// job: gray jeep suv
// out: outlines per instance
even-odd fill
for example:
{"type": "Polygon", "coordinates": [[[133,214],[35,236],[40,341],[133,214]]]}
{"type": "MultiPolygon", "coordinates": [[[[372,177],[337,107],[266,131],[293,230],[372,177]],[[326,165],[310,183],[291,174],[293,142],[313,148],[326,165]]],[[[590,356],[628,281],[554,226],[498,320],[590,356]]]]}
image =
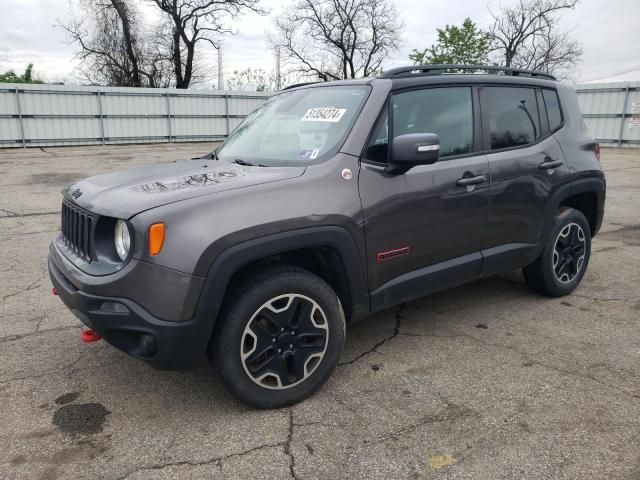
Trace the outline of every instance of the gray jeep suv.
{"type": "Polygon", "coordinates": [[[547,74],[506,68],[428,65],[392,69],[377,78],[309,84],[276,93],[252,113],[215,152],[201,158],[98,175],[64,188],[61,233],[50,246],[49,269],[55,292],[90,331],[83,332],[88,340],[103,338],[112,345],[160,369],[182,369],[197,366],[205,355],[216,365],[226,386],[242,401],[255,407],[274,408],[300,401],[319,388],[335,368],[344,346],[346,325],[397,304],[496,273],[522,268],[528,284],[550,297],[570,294],[587,270],[592,239],[602,223],[606,181],[599,164],[599,147],[586,131],[574,91],[547,74]]]}

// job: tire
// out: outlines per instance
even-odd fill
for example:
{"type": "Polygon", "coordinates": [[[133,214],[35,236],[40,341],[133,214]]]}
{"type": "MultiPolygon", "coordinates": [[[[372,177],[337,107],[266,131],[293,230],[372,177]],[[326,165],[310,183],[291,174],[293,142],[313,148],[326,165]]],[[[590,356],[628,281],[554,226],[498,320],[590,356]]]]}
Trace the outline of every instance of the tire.
{"type": "Polygon", "coordinates": [[[556,216],[553,221],[546,245],[540,255],[534,262],[523,269],[524,276],[528,284],[538,292],[547,296],[558,297],[570,294],[578,286],[584,275],[588,266],[591,250],[591,235],[589,223],[583,213],[575,209],[569,208],[563,208],[556,216]]]}
{"type": "Polygon", "coordinates": [[[345,317],[338,297],[329,285],[319,277],[301,268],[284,266],[266,270],[239,284],[234,288],[225,304],[209,350],[210,361],[216,365],[224,384],[235,397],[248,406],[265,409],[282,407],[302,401],[321,387],[335,368],[342,353],[345,337],[345,317]]]}

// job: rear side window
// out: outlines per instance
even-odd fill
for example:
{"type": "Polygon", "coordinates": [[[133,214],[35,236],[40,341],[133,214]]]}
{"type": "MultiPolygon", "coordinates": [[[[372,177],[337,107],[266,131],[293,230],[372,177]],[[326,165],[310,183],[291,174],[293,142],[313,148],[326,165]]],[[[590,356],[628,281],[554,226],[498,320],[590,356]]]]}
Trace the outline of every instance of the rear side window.
{"type": "Polygon", "coordinates": [[[482,106],[490,134],[490,145],[493,150],[526,145],[535,142],[540,136],[540,126],[539,113],[534,89],[525,87],[485,87],[482,91],[482,106]]]}
{"type": "Polygon", "coordinates": [[[549,129],[552,131],[559,127],[562,123],[562,117],[560,105],[558,97],[557,92],[553,90],[543,89],[542,92],[546,109],[549,125],[549,129]]]}
{"type": "Polygon", "coordinates": [[[442,87],[402,92],[393,96],[393,137],[413,133],[434,133],[438,135],[440,140],[440,157],[444,157],[472,152],[473,142],[473,115],[471,87],[442,87]]]}

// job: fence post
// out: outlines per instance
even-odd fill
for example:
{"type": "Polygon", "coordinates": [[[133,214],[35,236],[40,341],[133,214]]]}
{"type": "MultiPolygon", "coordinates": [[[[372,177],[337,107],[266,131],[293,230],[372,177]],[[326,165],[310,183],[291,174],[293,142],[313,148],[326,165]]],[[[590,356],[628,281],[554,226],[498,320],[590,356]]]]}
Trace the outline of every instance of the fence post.
{"type": "Polygon", "coordinates": [[[103,146],[104,144],[105,146],[105,136],[104,121],[104,117],[102,107],[101,96],[101,92],[99,89],[96,93],[97,97],[97,104],[100,123],[101,141],[103,146]]]}
{"type": "Polygon", "coordinates": [[[621,146],[623,134],[626,115],[628,98],[629,94],[629,84],[627,84],[625,89],[625,93],[624,98],[622,109],[621,120],[618,139],[618,147],[620,147],[621,146]]]}
{"type": "Polygon", "coordinates": [[[168,125],[168,142],[172,144],[172,133],[171,116],[170,101],[169,92],[167,91],[165,92],[166,102],[167,117],[168,125]]]}
{"type": "Polygon", "coordinates": [[[16,86],[15,91],[16,105],[18,114],[20,131],[21,135],[22,144],[23,148],[26,148],[26,143],[24,127],[22,114],[20,101],[19,92],[18,88],[16,86]]]}
{"type": "Polygon", "coordinates": [[[228,137],[230,133],[230,128],[229,107],[229,96],[228,94],[224,94],[225,104],[225,109],[226,129],[226,135],[224,136],[228,137]]]}

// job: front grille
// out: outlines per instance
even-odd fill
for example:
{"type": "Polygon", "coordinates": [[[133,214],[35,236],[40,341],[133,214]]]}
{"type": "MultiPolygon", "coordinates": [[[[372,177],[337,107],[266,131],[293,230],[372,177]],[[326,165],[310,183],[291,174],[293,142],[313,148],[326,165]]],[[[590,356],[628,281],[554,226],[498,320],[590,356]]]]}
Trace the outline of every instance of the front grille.
{"type": "Polygon", "coordinates": [[[80,208],[65,199],[62,204],[61,221],[61,228],[62,234],[66,243],[74,252],[85,260],[90,263],[94,257],[93,239],[96,217],[89,212],[80,208]]]}

